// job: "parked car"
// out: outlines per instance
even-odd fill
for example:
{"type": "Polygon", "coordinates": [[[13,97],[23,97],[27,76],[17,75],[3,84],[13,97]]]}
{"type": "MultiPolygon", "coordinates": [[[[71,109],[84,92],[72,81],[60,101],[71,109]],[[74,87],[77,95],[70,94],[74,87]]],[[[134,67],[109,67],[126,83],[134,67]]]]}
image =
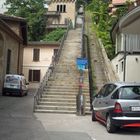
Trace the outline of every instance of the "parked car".
{"type": "Polygon", "coordinates": [[[28,91],[28,84],[30,83],[27,83],[25,77],[21,75],[9,74],[8,73],[5,77],[3,86],[3,90],[2,94],[4,95],[9,94],[15,94],[20,96],[27,95],[28,91]]]}
{"type": "Polygon", "coordinates": [[[104,85],[101,89],[97,95],[95,95],[92,104],[92,108],[93,106],[92,113],[92,121],[96,121],[97,120],[105,124],[108,132],[111,133],[115,132],[117,128],[134,127],[140,127],[140,83],[131,83],[118,82],[114,83],[109,83],[104,85]]]}

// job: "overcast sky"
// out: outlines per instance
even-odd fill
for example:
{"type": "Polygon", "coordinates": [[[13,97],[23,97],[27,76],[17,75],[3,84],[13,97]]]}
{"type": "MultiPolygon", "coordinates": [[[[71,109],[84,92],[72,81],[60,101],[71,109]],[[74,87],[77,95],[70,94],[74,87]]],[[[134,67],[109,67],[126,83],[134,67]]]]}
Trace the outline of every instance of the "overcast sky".
{"type": "Polygon", "coordinates": [[[0,0],[0,13],[3,13],[5,11],[5,7],[4,4],[5,0],[0,0]]]}

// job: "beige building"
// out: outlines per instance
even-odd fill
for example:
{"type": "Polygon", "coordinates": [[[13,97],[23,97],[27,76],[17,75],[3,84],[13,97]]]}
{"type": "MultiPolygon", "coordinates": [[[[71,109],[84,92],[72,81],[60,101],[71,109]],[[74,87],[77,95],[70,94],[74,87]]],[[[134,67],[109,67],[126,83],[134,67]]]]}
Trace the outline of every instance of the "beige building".
{"type": "Polygon", "coordinates": [[[0,93],[2,89],[3,81],[5,74],[9,74],[10,73],[14,74],[18,74],[22,73],[23,55],[23,47],[26,46],[27,42],[27,26],[26,21],[22,18],[12,16],[8,16],[1,14],[0,15],[0,93]]]}
{"type": "Polygon", "coordinates": [[[51,44],[43,42],[29,42],[28,45],[28,47],[24,48],[24,52],[23,69],[23,73],[27,80],[32,83],[39,83],[45,74],[52,61],[52,56],[57,52],[59,45],[59,43],[51,43],[51,44]]]}
{"type": "Polygon", "coordinates": [[[47,29],[49,30],[59,27],[64,28],[68,27],[66,26],[69,20],[70,21],[71,21],[72,26],[75,27],[76,15],[76,0],[51,0],[51,1],[48,6],[48,10],[46,15],[47,17],[48,22],[47,25],[47,29]]]}

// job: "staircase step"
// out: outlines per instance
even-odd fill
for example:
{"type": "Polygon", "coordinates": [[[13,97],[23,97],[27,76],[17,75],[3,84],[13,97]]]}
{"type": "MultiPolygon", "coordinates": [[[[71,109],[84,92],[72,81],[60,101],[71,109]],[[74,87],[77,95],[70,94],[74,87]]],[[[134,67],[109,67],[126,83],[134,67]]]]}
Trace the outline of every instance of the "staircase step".
{"type": "Polygon", "coordinates": [[[35,108],[40,109],[46,110],[44,109],[49,110],[71,110],[75,111],[76,109],[76,107],[74,106],[59,106],[57,105],[53,106],[55,105],[51,106],[41,105],[37,105],[37,107],[35,108]]]}
{"type": "Polygon", "coordinates": [[[44,91],[44,94],[48,94],[61,95],[77,95],[79,93],[77,92],[73,92],[69,91],[71,92],[67,91],[44,91]]]}
{"type": "MultiPolygon", "coordinates": [[[[55,90],[60,90],[60,89],[69,91],[72,90],[79,90],[79,85],[78,85],[74,87],[73,87],[69,85],[68,86],[66,85],[67,86],[63,85],[64,86],[60,85],[61,86],[57,85],[48,85],[43,89],[48,90],[46,89],[55,90]]],[[[83,91],[89,91],[89,88],[85,86],[83,87],[83,91]]]]}
{"type": "MultiPolygon", "coordinates": [[[[71,110],[52,110],[40,109],[36,109],[37,110],[34,112],[38,113],[55,113],[68,114],[76,114],[76,109],[75,111],[71,110]]],[[[91,115],[91,111],[90,110],[86,110],[85,113],[86,114],[91,115]]]]}
{"type": "Polygon", "coordinates": [[[49,102],[51,101],[44,102],[46,101],[42,101],[38,104],[43,105],[57,105],[61,106],[62,105],[68,105],[72,106],[76,105],[76,102],[66,102],[68,103],[64,102],[59,102],[53,101],[49,102]]]}
{"type": "Polygon", "coordinates": [[[68,114],[76,114],[76,111],[66,110],[46,110],[40,109],[36,109],[35,112],[38,113],[55,113],[68,114]]]}
{"type": "Polygon", "coordinates": [[[66,102],[64,103],[69,102],[76,102],[76,98],[74,99],[68,99],[56,98],[58,99],[54,98],[43,98],[39,101],[55,101],[59,102],[57,101],[62,102],[66,102]]]}
{"type": "Polygon", "coordinates": [[[47,94],[42,96],[43,99],[48,98],[55,98],[59,99],[58,98],[64,99],[68,98],[66,99],[76,99],[76,95],[63,95],[65,94],[59,95],[55,95],[47,94]]]}
{"type": "Polygon", "coordinates": [[[67,93],[72,92],[78,92],[78,89],[70,89],[62,88],[64,89],[60,88],[56,89],[52,88],[45,88],[44,91],[47,92],[45,91],[49,92],[53,91],[51,92],[69,92],[67,93]]]}

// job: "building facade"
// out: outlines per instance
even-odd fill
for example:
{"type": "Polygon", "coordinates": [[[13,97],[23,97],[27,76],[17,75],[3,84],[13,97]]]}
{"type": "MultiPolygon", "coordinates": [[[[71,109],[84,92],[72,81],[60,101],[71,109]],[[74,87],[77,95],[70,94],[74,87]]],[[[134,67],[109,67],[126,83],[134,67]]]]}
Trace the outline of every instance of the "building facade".
{"type": "Polygon", "coordinates": [[[128,10],[130,10],[135,7],[139,5],[140,4],[140,0],[110,0],[109,8],[110,12],[110,14],[114,15],[115,14],[117,9],[123,7],[125,6],[123,5],[127,5],[128,6],[128,10]]]}
{"type": "Polygon", "coordinates": [[[58,27],[65,28],[66,28],[69,21],[71,22],[73,28],[75,27],[76,17],[76,0],[51,0],[51,1],[48,5],[48,10],[46,14],[48,22],[47,25],[47,29],[49,30],[50,28],[50,30],[58,27]]]}
{"type": "Polygon", "coordinates": [[[13,73],[11,74],[18,74],[22,73],[23,55],[23,48],[26,46],[27,42],[27,26],[26,21],[22,18],[10,16],[5,16],[7,15],[0,14],[0,93],[2,90],[3,81],[5,74],[13,73]]]}
{"type": "Polygon", "coordinates": [[[112,31],[112,38],[115,44],[116,50],[116,55],[114,59],[113,58],[112,63],[117,74],[118,74],[120,81],[135,82],[140,82],[140,71],[139,73],[140,67],[140,30],[139,26],[140,20],[140,6],[137,7],[129,12],[119,20],[117,24],[114,27],[112,31]]]}
{"type": "Polygon", "coordinates": [[[39,83],[42,79],[46,73],[52,61],[53,54],[54,56],[57,51],[59,46],[59,44],[57,43],[51,43],[51,44],[43,42],[29,42],[28,45],[28,47],[24,48],[24,52],[23,69],[23,73],[27,80],[31,83],[39,83]]]}

